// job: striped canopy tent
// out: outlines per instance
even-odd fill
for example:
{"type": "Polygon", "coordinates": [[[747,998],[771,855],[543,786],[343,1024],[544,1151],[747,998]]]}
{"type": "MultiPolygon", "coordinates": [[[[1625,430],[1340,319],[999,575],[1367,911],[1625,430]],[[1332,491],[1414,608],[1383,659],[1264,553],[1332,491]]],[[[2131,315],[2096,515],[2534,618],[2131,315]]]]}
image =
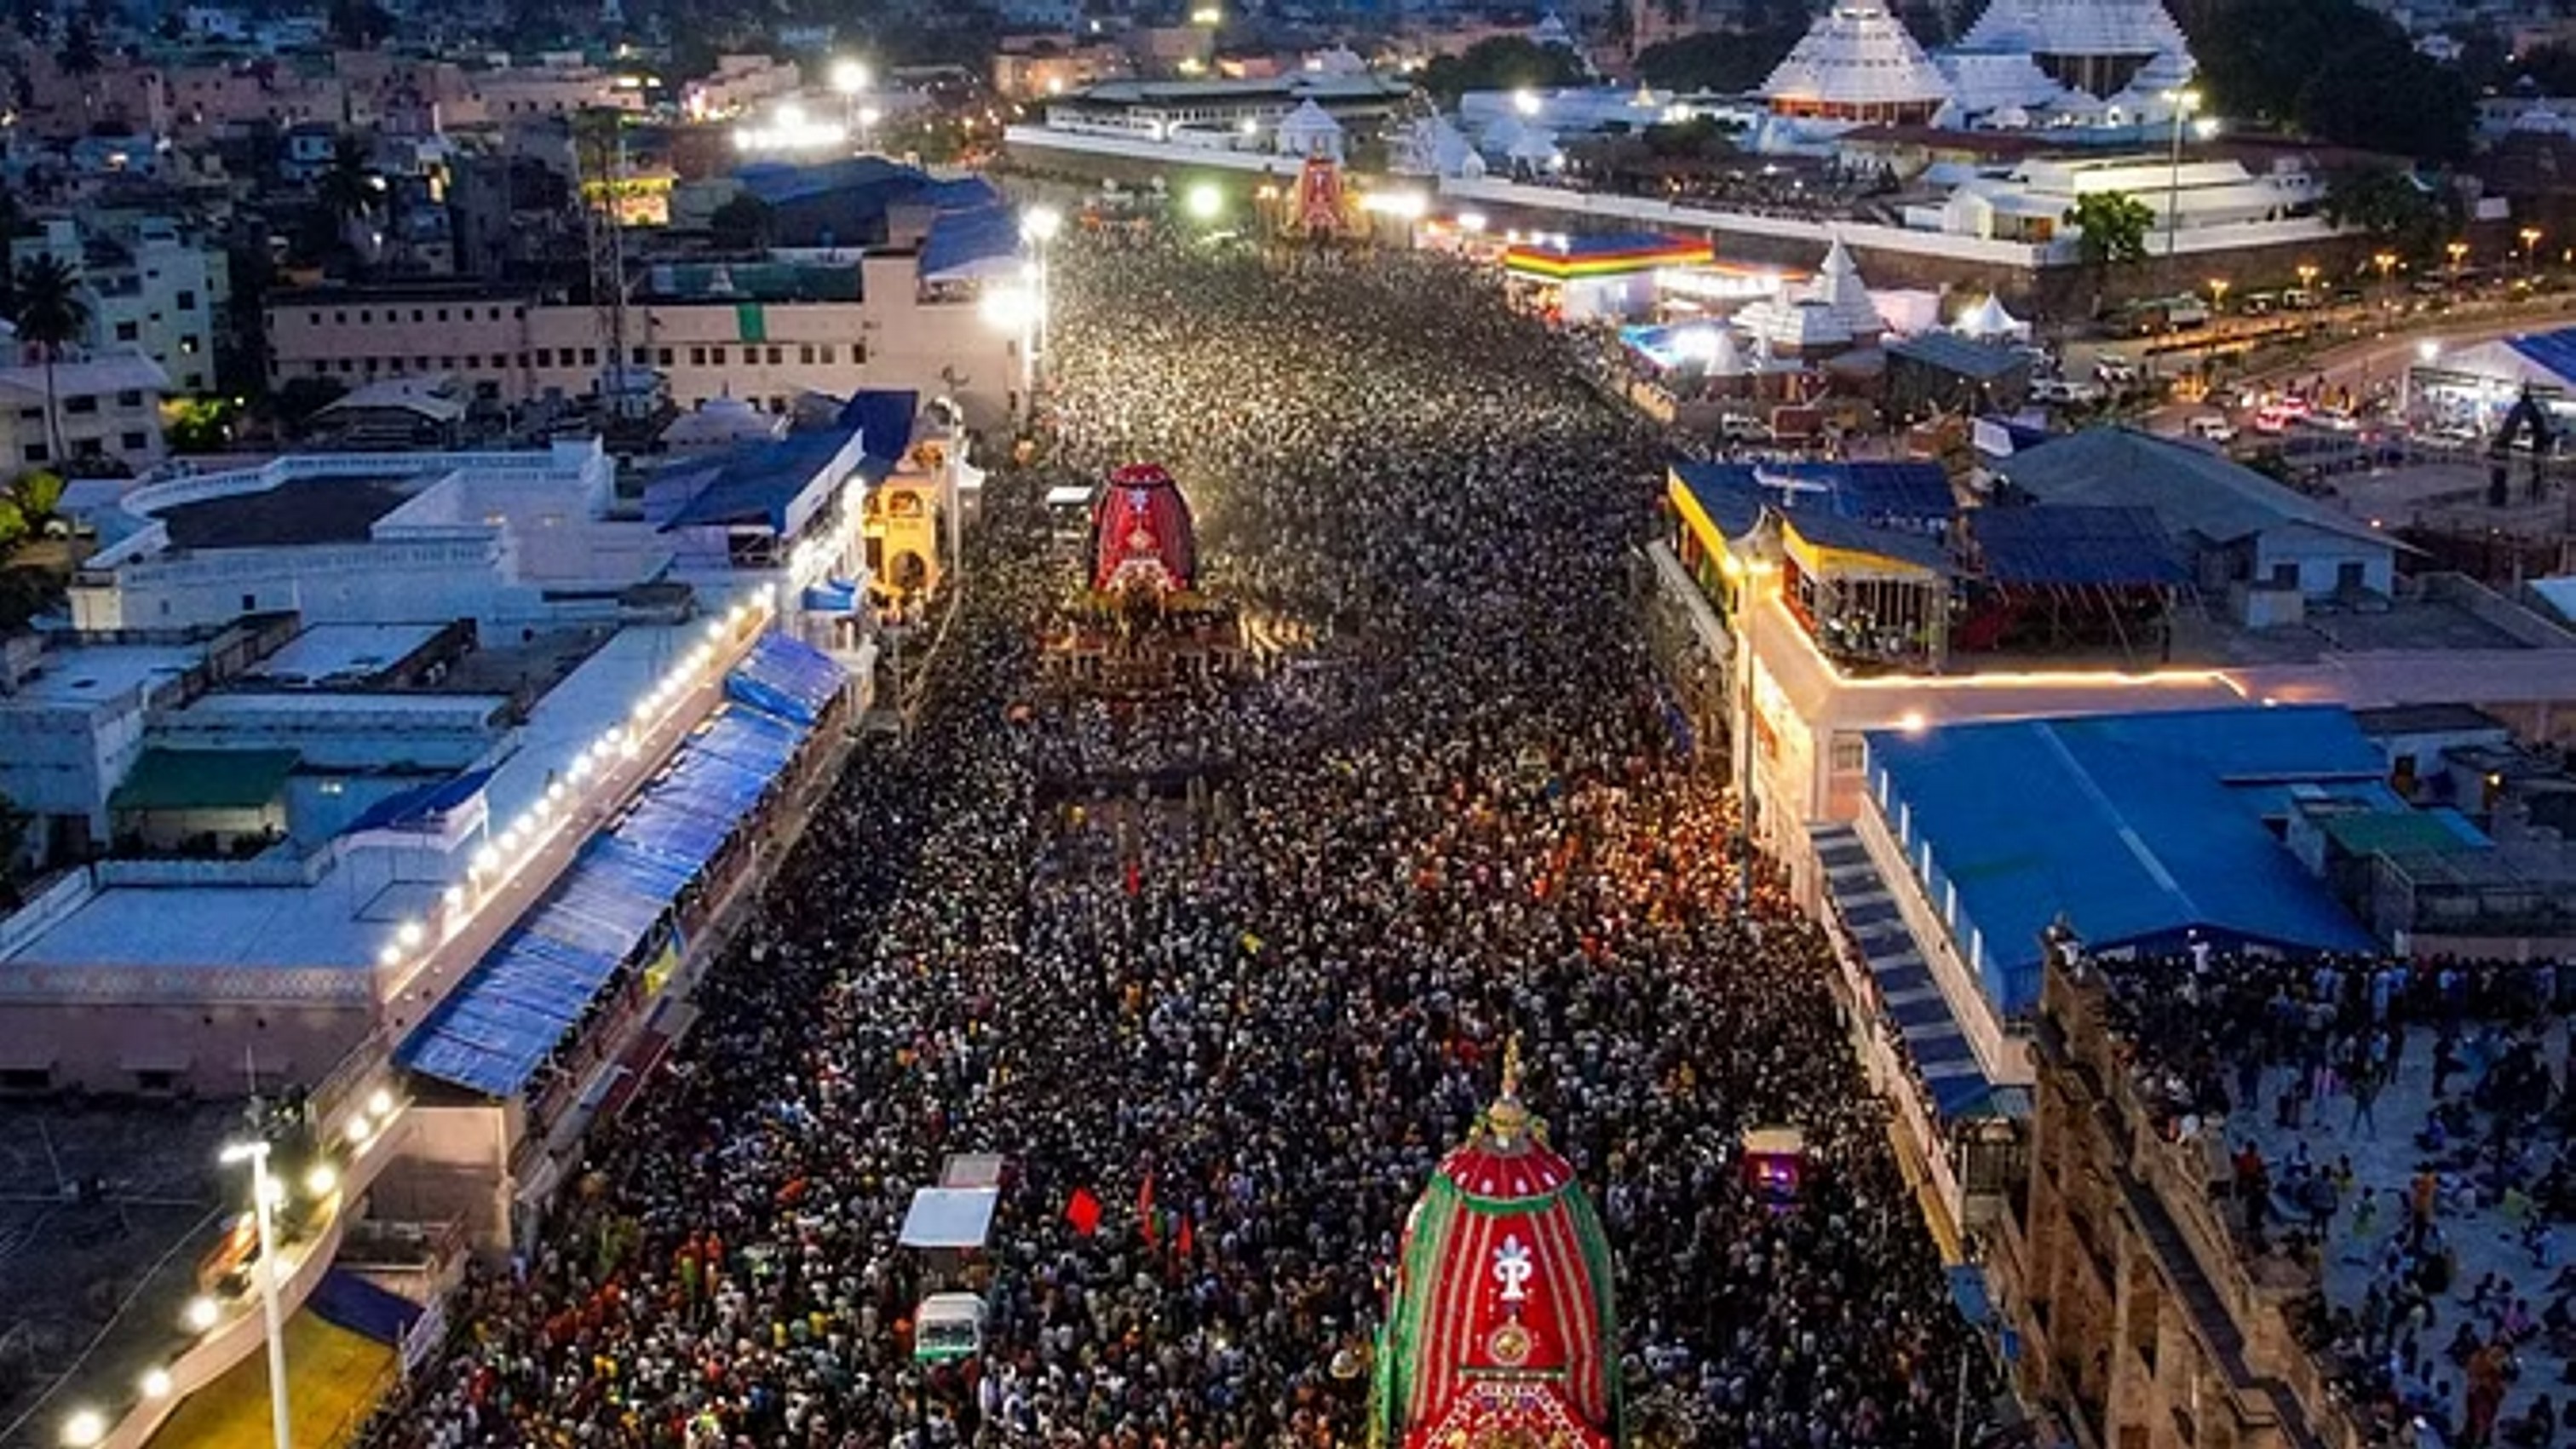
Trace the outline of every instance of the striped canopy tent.
{"type": "Polygon", "coordinates": [[[1416,1449],[1452,1445],[1513,1445],[1528,1449],[1609,1449],[1622,1441],[1611,1258],[1603,1229],[1571,1166],[1545,1143],[1545,1129],[1519,1101],[1517,1042],[1507,1052],[1502,1092],[1464,1142],[1443,1159],[1407,1222],[1388,1314],[1376,1349],[1370,1420],[1372,1449],[1416,1449]]]}

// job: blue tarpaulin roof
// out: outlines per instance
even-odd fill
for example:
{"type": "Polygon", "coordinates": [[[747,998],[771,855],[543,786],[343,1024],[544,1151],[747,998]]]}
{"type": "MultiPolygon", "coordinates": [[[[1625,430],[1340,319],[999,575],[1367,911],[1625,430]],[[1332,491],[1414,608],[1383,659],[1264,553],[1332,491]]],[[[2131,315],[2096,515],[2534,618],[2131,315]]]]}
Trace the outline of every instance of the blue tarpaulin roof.
{"type": "Polygon", "coordinates": [[[348,1270],[335,1267],[328,1270],[307,1297],[305,1306],[324,1321],[383,1345],[399,1346],[406,1331],[425,1311],[422,1305],[392,1292],[348,1270]]]}
{"type": "Polygon", "coordinates": [[[495,772],[489,769],[465,771],[448,779],[391,795],[373,804],[348,826],[343,833],[355,833],[377,829],[400,829],[421,827],[469,802],[482,791],[495,772]]]}
{"type": "Polygon", "coordinates": [[[1020,246],[1020,223],[1017,211],[1005,205],[988,204],[969,209],[945,210],[934,218],[922,246],[919,269],[923,277],[934,280],[971,269],[979,264],[1015,260],[1020,246]]]}
{"type": "Polygon", "coordinates": [[[762,635],[727,678],[726,695],[763,711],[810,726],[842,689],[848,677],[840,665],[821,651],[776,632],[762,635]]]}
{"type": "Polygon", "coordinates": [[[648,488],[647,521],[665,531],[678,527],[759,523],[783,533],[788,527],[788,511],[848,443],[854,430],[846,424],[766,442],[743,445],[659,475],[648,488]]]}
{"type": "Polygon", "coordinates": [[[2538,366],[2555,374],[2561,379],[2576,382],[2576,328],[2565,328],[2544,333],[2515,337],[2508,340],[2508,345],[2538,366]]]}
{"type": "Polygon", "coordinates": [[[2139,507],[2040,506],[1980,508],[1967,515],[1967,525],[1983,557],[1986,577],[2001,585],[2125,586],[2181,584],[2188,577],[2151,509],[2139,507]]]}
{"type": "Polygon", "coordinates": [[[2269,787],[2286,782],[2376,779],[2385,763],[2345,710],[2333,707],[2249,708],[1982,723],[1868,734],[1869,794],[1887,821],[1904,821],[1909,857],[1928,847],[1938,883],[1925,892],[1935,902],[1956,891],[1955,939],[1981,942],[1982,985],[2002,1013],[2015,1016],[2036,1005],[2041,967],[2040,933],[2062,913],[2094,949],[2178,947],[2192,932],[2291,949],[2367,950],[2372,938],[2269,832],[2259,813],[2269,787]]]}
{"type": "MultiPolygon", "coordinates": [[[[515,1096],[580,1022],[612,978],[654,935],[666,912],[717,853],[793,758],[811,726],[737,702],[728,704],[686,742],[613,828],[588,842],[538,903],[404,1042],[396,1060],[411,1070],[495,1097],[515,1096]]],[[[770,656],[787,662],[772,671],[796,683],[794,668],[806,665],[798,645],[770,656]]],[[[802,699],[782,684],[780,698],[802,699]]]]}
{"type": "Polygon", "coordinates": [[[1852,840],[1839,858],[1827,857],[1827,885],[1837,911],[1878,988],[1883,1005],[1921,1079],[1935,1114],[1945,1121],[1992,1114],[1996,1106],[1990,1081],[1961,1029],[1950,1002],[1928,970],[1874,862],[1852,840]]]}
{"type": "Polygon", "coordinates": [[[1928,526],[1949,520],[1958,509],[1946,474],[1937,462],[1790,462],[1751,464],[1675,463],[1674,470],[1706,505],[1709,491],[1750,495],[1793,513],[1823,511],[1852,522],[1928,526]]]}
{"type": "Polygon", "coordinates": [[[919,409],[918,393],[911,390],[864,389],[854,392],[838,414],[838,425],[859,430],[864,458],[890,463],[900,458],[909,447],[919,409]]]}

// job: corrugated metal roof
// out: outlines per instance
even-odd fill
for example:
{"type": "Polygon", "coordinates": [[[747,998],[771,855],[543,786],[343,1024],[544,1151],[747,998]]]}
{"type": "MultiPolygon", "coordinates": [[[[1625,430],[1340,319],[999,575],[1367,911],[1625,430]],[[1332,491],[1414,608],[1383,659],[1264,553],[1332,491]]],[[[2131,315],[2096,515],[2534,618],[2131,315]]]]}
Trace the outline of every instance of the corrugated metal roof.
{"type": "Polygon", "coordinates": [[[1957,892],[1963,938],[1972,927],[1986,949],[1985,988],[2007,1015],[2029,1009],[2038,998],[2042,930],[2063,913],[2090,947],[2177,944],[2191,931],[2290,948],[2361,950],[2373,946],[2369,935],[2264,827],[2255,803],[2236,787],[2287,781],[2376,779],[2386,765],[2346,711],[2332,707],[2245,708],[1986,723],[1868,734],[1872,797],[1885,785],[1885,815],[1906,820],[1913,855],[1927,844],[1938,880],[1957,892]]]}
{"type": "Polygon", "coordinates": [[[2179,541],[2196,535],[2213,543],[2227,543],[2286,526],[2302,526],[2395,550],[2397,543],[2357,519],[2308,498],[2212,451],[2122,426],[2105,426],[2067,435],[2017,453],[1996,465],[1996,472],[2043,504],[2152,507],[2166,534],[2179,541]]]}
{"type": "Polygon", "coordinates": [[[2178,585],[2189,577],[2150,508],[2041,505],[2024,507],[1994,506],[1970,511],[1964,520],[1983,560],[1985,577],[2004,586],[2101,586],[2178,585]]]}

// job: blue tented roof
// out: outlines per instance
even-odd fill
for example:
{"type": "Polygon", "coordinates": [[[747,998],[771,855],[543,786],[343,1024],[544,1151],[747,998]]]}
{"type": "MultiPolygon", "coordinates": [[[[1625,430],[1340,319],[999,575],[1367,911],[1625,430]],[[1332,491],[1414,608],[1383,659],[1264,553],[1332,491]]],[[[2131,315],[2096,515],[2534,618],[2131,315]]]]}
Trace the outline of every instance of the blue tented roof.
{"type": "Polygon", "coordinates": [[[2576,384],[2576,328],[2563,328],[2549,332],[2510,338],[2507,344],[2536,365],[2557,375],[2561,380],[2576,384]]]}
{"type": "Polygon", "coordinates": [[[326,1271],[306,1299],[305,1307],[328,1323],[386,1346],[399,1347],[405,1332],[426,1312],[422,1305],[390,1291],[346,1269],[334,1267],[326,1271]]]}
{"type": "Polygon", "coordinates": [[[471,801],[484,788],[495,772],[489,768],[462,772],[450,778],[397,793],[376,802],[354,820],[342,833],[357,833],[371,830],[417,828],[428,824],[471,801]]]}
{"type": "Polygon", "coordinates": [[[900,458],[909,447],[919,410],[918,393],[912,390],[864,389],[854,392],[838,414],[838,425],[858,430],[864,458],[890,463],[900,458]]]}
{"type": "Polygon", "coordinates": [[[1758,523],[1767,497],[1753,478],[1751,469],[1737,465],[1702,463],[1677,460],[1671,464],[1671,473],[1698,504],[1724,537],[1737,540],[1751,533],[1758,523]]]}
{"type": "Polygon", "coordinates": [[[2111,586],[2178,585],[2188,578],[2152,510],[2142,507],[2041,506],[1980,508],[1967,515],[1967,524],[1983,558],[1986,576],[1996,584],[2032,586],[2111,586]]]}
{"type": "MultiPolygon", "coordinates": [[[[809,726],[731,702],[689,738],[611,829],[589,841],[541,899],[404,1042],[395,1059],[414,1071],[498,1098],[520,1093],[549,1056],[575,1029],[619,968],[653,938],[666,912],[717,853],[794,757],[809,726]]],[[[801,663],[791,650],[780,657],[801,663]]]]}
{"type": "Polygon", "coordinates": [[[1839,518],[1862,523],[1928,526],[1945,522],[1958,511],[1947,475],[1937,462],[1768,462],[1757,464],[1675,463],[1674,470],[1706,505],[1710,491],[1752,497],[1793,514],[1827,512],[1839,518]]]}
{"type": "Polygon", "coordinates": [[[845,670],[825,653],[781,633],[763,634],[726,679],[726,695],[758,709],[809,727],[844,687],[848,677],[845,670]]]}
{"type": "Polygon", "coordinates": [[[1973,936],[1982,942],[1984,987],[2002,1014],[2018,1015],[2036,1004],[2041,968],[2040,933],[2062,913],[2091,948],[2178,947],[2192,932],[2289,949],[2365,950],[2371,937],[2267,830],[2259,812],[2270,787],[2286,782],[2376,779],[2385,763],[2345,710],[2333,707],[2246,708],[1969,724],[1868,734],[1869,794],[1891,826],[1902,820],[1911,859],[1928,843],[1936,884],[1925,893],[1937,903],[1956,888],[1955,937],[1965,952],[1973,936]]]}
{"type": "Polygon", "coordinates": [[[662,530],[691,526],[760,523],[782,533],[788,529],[788,510],[849,442],[855,430],[845,424],[826,429],[794,434],[776,441],[743,445],[660,475],[648,491],[646,520],[662,530]]]}
{"type": "Polygon", "coordinates": [[[1923,1084],[1931,1109],[1944,1121],[1995,1114],[1994,1089],[1957,1019],[1953,1007],[1927,968],[1874,862],[1848,835],[1848,826],[1830,828],[1844,832],[1848,848],[1837,863],[1819,833],[1820,856],[1827,860],[1826,884],[1835,908],[1873,980],[1885,1012],[1923,1084]]]}
{"type": "Polygon", "coordinates": [[[934,279],[983,262],[1016,257],[1020,246],[1020,221],[1015,209],[996,203],[988,203],[969,209],[944,210],[934,218],[922,246],[919,264],[921,275],[934,279]]]}

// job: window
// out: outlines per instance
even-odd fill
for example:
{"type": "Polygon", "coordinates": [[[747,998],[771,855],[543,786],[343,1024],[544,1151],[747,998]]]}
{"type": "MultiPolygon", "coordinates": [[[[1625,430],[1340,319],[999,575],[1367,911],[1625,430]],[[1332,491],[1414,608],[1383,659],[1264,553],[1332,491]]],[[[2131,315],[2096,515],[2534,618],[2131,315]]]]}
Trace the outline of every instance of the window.
{"type": "Polygon", "coordinates": [[[418,308],[412,309],[412,321],[415,323],[421,323],[426,320],[424,309],[418,308]]]}
{"type": "Polygon", "coordinates": [[[194,355],[198,353],[201,345],[199,337],[193,334],[188,334],[181,337],[179,343],[179,350],[182,355],[194,355]]]}
{"type": "Polygon", "coordinates": [[[836,358],[836,347],[831,344],[823,344],[820,349],[820,362],[826,366],[834,365],[836,358]]]}
{"type": "Polygon", "coordinates": [[[63,409],[66,413],[74,415],[93,415],[99,411],[99,399],[94,395],[84,395],[69,398],[63,401],[63,409]]]}
{"type": "Polygon", "coordinates": [[[805,365],[813,365],[816,361],[816,354],[814,346],[810,344],[802,344],[799,349],[799,363],[805,365]]]}
{"type": "Polygon", "coordinates": [[[115,340],[122,342],[134,342],[139,340],[139,323],[130,320],[116,322],[114,329],[115,340]]]}
{"type": "Polygon", "coordinates": [[[1855,773],[1864,768],[1865,742],[1861,735],[1851,732],[1837,732],[1833,738],[1831,748],[1831,771],[1836,774],[1855,773]]]}
{"type": "Polygon", "coordinates": [[[32,464],[41,464],[50,461],[49,447],[40,441],[23,445],[22,451],[25,462],[32,464]]]}
{"type": "Polygon", "coordinates": [[[443,323],[449,321],[449,309],[444,307],[436,309],[435,314],[436,320],[443,323]]]}
{"type": "Polygon", "coordinates": [[[690,347],[689,352],[689,364],[694,367],[702,367],[707,365],[707,353],[704,347],[690,347]]]}
{"type": "Polygon", "coordinates": [[[150,448],[148,432],[129,430],[120,434],[120,448],[130,452],[139,452],[150,448]]]}
{"type": "Polygon", "coordinates": [[[664,368],[668,368],[674,365],[675,352],[673,348],[664,347],[658,349],[658,365],[664,368]]]}
{"type": "Polygon", "coordinates": [[[769,364],[774,366],[783,364],[783,347],[772,345],[767,348],[767,360],[769,364]]]}
{"type": "Polygon", "coordinates": [[[580,348],[581,362],[584,366],[596,366],[599,360],[598,349],[594,346],[580,348]]]}
{"type": "Polygon", "coordinates": [[[334,325],[346,325],[348,320],[346,311],[335,311],[333,314],[334,325]]]}
{"type": "Polygon", "coordinates": [[[553,350],[549,348],[541,348],[536,350],[536,365],[540,367],[551,367],[553,363],[553,350]]]}
{"type": "Polygon", "coordinates": [[[645,366],[650,365],[651,359],[650,355],[651,349],[641,346],[637,346],[631,349],[630,360],[632,365],[639,366],[645,366]]]}
{"type": "Polygon", "coordinates": [[[248,613],[257,611],[257,599],[255,593],[245,593],[241,598],[241,612],[248,613]]]}
{"type": "Polygon", "coordinates": [[[2337,587],[2339,591],[2357,591],[2366,587],[2366,564],[2361,561],[2342,561],[2337,564],[2337,587]]]}
{"type": "Polygon", "coordinates": [[[117,403],[120,408],[130,409],[140,407],[143,402],[143,395],[140,389],[126,389],[117,393],[117,403]]]}
{"type": "Polygon", "coordinates": [[[2275,587],[2294,589],[2300,585],[2299,568],[2295,561],[2275,563],[2272,571],[2271,582],[2275,587]]]}
{"type": "Polygon", "coordinates": [[[177,293],[175,304],[178,311],[194,311],[197,307],[196,293],[192,290],[182,290],[177,293]]]}
{"type": "Polygon", "coordinates": [[[339,372],[345,375],[356,371],[352,359],[343,358],[336,361],[339,372]]]}
{"type": "Polygon", "coordinates": [[[867,358],[866,345],[863,341],[853,342],[851,360],[853,365],[865,365],[867,358]]]}
{"type": "Polygon", "coordinates": [[[42,421],[45,412],[41,406],[36,407],[24,407],[19,410],[18,416],[23,421],[42,421]]]}
{"type": "Polygon", "coordinates": [[[714,366],[722,367],[727,365],[727,348],[719,346],[711,349],[711,358],[714,366]]]}
{"type": "Polygon", "coordinates": [[[372,313],[368,310],[362,309],[358,315],[360,325],[371,325],[372,321],[372,313]]]}
{"type": "Polygon", "coordinates": [[[440,361],[440,370],[454,370],[457,365],[456,358],[452,356],[441,356],[440,361]]]}

